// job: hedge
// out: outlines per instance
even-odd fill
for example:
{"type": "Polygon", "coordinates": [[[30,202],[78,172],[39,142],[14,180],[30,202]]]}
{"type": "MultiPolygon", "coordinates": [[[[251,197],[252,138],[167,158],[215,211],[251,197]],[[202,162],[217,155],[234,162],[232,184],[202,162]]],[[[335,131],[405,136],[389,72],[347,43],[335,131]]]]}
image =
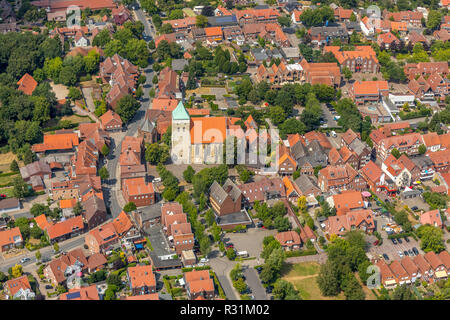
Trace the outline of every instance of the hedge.
{"type": "MultiPolygon", "coordinates": [[[[402,233],[396,234],[388,235],[388,239],[393,239],[393,238],[395,239],[408,237],[410,236],[414,238],[414,234],[411,232],[404,232],[406,233],[402,233]]],[[[415,240],[417,240],[416,237],[415,240]]]]}
{"type": "Polygon", "coordinates": [[[218,280],[217,276],[216,276],[215,272],[210,270],[210,274],[213,278],[213,280],[217,288],[219,295],[222,299],[226,299],[226,296],[220,283],[218,280]]]}
{"type": "Polygon", "coordinates": [[[203,266],[201,267],[193,267],[183,268],[181,269],[183,273],[192,271],[193,270],[199,271],[200,270],[208,270],[212,268],[209,266],[203,266]]]}
{"type": "Polygon", "coordinates": [[[313,255],[317,254],[317,252],[315,248],[311,249],[310,249],[298,251],[287,251],[286,254],[286,258],[291,257],[306,256],[313,255]]]}
{"type": "Polygon", "coordinates": [[[14,175],[18,175],[18,172],[5,172],[7,173],[2,173],[1,172],[0,177],[4,177],[14,175]]]}

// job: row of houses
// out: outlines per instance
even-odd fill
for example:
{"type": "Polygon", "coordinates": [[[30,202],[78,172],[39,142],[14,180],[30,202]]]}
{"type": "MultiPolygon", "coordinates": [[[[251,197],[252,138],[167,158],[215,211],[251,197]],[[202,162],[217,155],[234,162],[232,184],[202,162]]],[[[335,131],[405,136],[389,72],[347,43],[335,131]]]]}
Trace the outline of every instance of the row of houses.
{"type": "Polygon", "coordinates": [[[447,251],[443,251],[437,254],[432,251],[426,253],[423,255],[418,255],[412,258],[410,257],[404,257],[399,261],[397,260],[388,265],[384,260],[379,260],[376,264],[380,270],[381,282],[386,289],[392,289],[399,285],[408,284],[413,284],[417,281],[421,280],[429,282],[439,281],[437,280],[447,279],[450,274],[450,256],[447,251]]]}

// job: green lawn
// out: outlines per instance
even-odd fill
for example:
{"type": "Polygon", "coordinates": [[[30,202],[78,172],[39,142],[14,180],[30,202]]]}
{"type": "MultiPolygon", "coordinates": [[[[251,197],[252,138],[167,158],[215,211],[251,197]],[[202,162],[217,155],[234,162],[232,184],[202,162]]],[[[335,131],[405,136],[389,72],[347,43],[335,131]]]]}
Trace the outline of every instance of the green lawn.
{"type": "Polygon", "coordinates": [[[0,194],[4,194],[9,198],[13,197],[13,188],[11,187],[7,187],[9,188],[1,188],[0,190],[0,194]]]}
{"type": "Polygon", "coordinates": [[[318,274],[320,269],[320,265],[318,263],[314,262],[303,262],[305,263],[291,264],[286,264],[283,269],[282,272],[285,277],[290,278],[292,277],[307,276],[318,274]]]}
{"type": "Polygon", "coordinates": [[[16,176],[17,177],[21,175],[19,174],[15,174],[17,175],[1,176],[0,177],[0,185],[5,185],[12,182],[16,176]]]}

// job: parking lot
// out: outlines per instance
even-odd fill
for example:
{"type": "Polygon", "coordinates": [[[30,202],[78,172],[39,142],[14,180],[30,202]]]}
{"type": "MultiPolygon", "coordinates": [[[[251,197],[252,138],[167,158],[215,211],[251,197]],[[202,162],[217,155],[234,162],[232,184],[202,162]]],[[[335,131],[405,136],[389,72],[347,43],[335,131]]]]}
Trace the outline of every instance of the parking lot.
{"type": "Polygon", "coordinates": [[[234,244],[235,249],[238,251],[247,251],[250,257],[255,257],[259,259],[263,244],[262,244],[264,237],[276,234],[276,230],[270,230],[259,228],[249,228],[247,232],[243,233],[226,233],[224,237],[224,242],[226,243],[230,242],[234,244]]]}
{"type": "Polygon", "coordinates": [[[408,199],[403,199],[402,202],[407,205],[408,205],[409,208],[417,207],[419,209],[417,210],[429,211],[429,205],[423,200],[421,196],[417,196],[419,197],[408,199]]]}
{"type": "Polygon", "coordinates": [[[334,128],[339,127],[337,123],[338,122],[334,120],[334,117],[338,115],[337,113],[334,115],[332,114],[330,110],[327,106],[326,104],[321,104],[321,106],[323,113],[323,117],[325,122],[322,126],[322,127],[326,127],[324,125],[326,124],[327,129],[328,128],[334,128]]]}
{"type": "Polygon", "coordinates": [[[377,226],[377,230],[381,235],[384,243],[380,246],[374,246],[373,244],[377,239],[373,236],[369,237],[370,245],[369,249],[369,253],[374,257],[378,257],[380,255],[387,254],[389,261],[400,260],[404,255],[404,251],[410,251],[414,247],[419,251],[419,255],[425,253],[420,249],[420,245],[418,241],[411,237],[408,237],[409,243],[404,239],[400,239],[401,243],[399,243],[397,238],[397,244],[394,244],[390,238],[389,240],[386,232],[382,230],[382,225],[385,225],[391,221],[384,216],[378,216],[375,218],[377,226]],[[402,256],[399,255],[398,251],[402,251],[402,256]]]}

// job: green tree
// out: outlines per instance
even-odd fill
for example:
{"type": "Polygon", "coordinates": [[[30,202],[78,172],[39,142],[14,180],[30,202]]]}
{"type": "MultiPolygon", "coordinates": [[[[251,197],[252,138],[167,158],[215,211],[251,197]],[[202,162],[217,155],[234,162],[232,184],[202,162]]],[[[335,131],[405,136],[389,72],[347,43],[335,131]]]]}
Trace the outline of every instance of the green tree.
{"type": "Polygon", "coordinates": [[[183,172],[183,178],[184,178],[186,182],[191,183],[193,178],[195,174],[195,170],[191,167],[193,166],[188,165],[187,169],[183,172]]]}
{"type": "Polygon", "coordinates": [[[168,23],[164,24],[163,24],[159,31],[160,31],[161,34],[165,34],[172,33],[173,31],[172,25],[168,23]]]}
{"type": "Polygon", "coordinates": [[[213,209],[209,209],[206,213],[205,215],[205,219],[208,226],[212,226],[215,222],[215,216],[213,211],[211,210],[213,209]]]}
{"type": "Polygon", "coordinates": [[[201,15],[197,15],[196,18],[196,26],[202,28],[206,27],[208,22],[208,18],[205,16],[201,15]]]}
{"type": "Polygon", "coordinates": [[[325,296],[335,296],[340,293],[339,280],[339,275],[338,271],[336,267],[333,263],[328,260],[325,264],[321,265],[320,271],[317,279],[317,283],[321,292],[325,296]]]}
{"type": "Polygon", "coordinates": [[[124,206],[123,210],[128,213],[129,212],[136,210],[136,204],[133,202],[129,202],[124,206]]]}
{"type": "Polygon", "coordinates": [[[430,10],[430,13],[429,11],[427,21],[426,23],[426,27],[431,30],[436,30],[440,26],[442,17],[440,11],[434,10],[430,10]]]}
{"type": "Polygon", "coordinates": [[[235,260],[236,256],[236,253],[234,249],[233,248],[229,248],[228,250],[227,248],[226,255],[229,260],[235,260]]]}
{"type": "Polygon", "coordinates": [[[283,279],[279,279],[275,282],[274,286],[273,291],[272,290],[273,295],[276,300],[301,300],[298,291],[294,288],[293,284],[283,279]]]}
{"type": "Polygon", "coordinates": [[[82,98],[82,95],[79,89],[75,87],[70,87],[69,90],[68,96],[72,101],[79,100],[82,98]]]}
{"type": "Polygon", "coordinates": [[[39,250],[37,250],[35,254],[35,256],[38,262],[40,260],[42,256],[39,250]]]}
{"type": "Polygon", "coordinates": [[[59,252],[60,249],[58,243],[54,243],[53,248],[55,252],[59,252]]]}
{"type": "Polygon", "coordinates": [[[421,241],[421,248],[426,252],[432,251],[438,253],[446,249],[443,240],[443,234],[442,230],[437,227],[430,225],[421,225],[417,230],[417,234],[421,241]]]}
{"type": "Polygon", "coordinates": [[[351,79],[352,78],[352,74],[351,70],[347,67],[343,67],[343,71],[342,69],[345,78],[347,81],[351,79]]]}
{"type": "Polygon", "coordinates": [[[15,159],[11,162],[10,166],[10,170],[13,172],[17,172],[19,171],[19,167],[17,162],[15,159]]]}
{"type": "Polygon", "coordinates": [[[214,223],[211,228],[211,232],[213,236],[215,242],[218,242],[220,239],[222,233],[222,229],[214,222],[214,223]]]}
{"type": "Polygon", "coordinates": [[[104,157],[108,156],[108,155],[110,151],[109,146],[108,148],[107,144],[104,144],[102,147],[101,152],[104,157]]]}
{"type": "Polygon", "coordinates": [[[244,278],[238,278],[237,280],[233,282],[233,286],[239,293],[243,293],[247,288],[247,285],[243,279],[244,278]]]}
{"type": "Polygon", "coordinates": [[[418,149],[420,155],[421,154],[425,154],[427,150],[427,149],[425,145],[421,144],[418,149]]]}
{"type": "Polygon", "coordinates": [[[107,180],[109,177],[109,173],[106,167],[105,166],[101,168],[100,168],[98,172],[99,175],[102,180],[107,180]]]}
{"type": "Polygon", "coordinates": [[[83,211],[83,206],[81,202],[79,201],[77,201],[73,209],[73,214],[74,212],[75,216],[80,216],[83,211]]]}
{"type": "Polygon", "coordinates": [[[412,291],[410,287],[405,284],[396,287],[392,294],[392,300],[417,300],[416,296],[415,295],[412,291]]]}
{"type": "Polygon", "coordinates": [[[164,164],[168,159],[170,157],[169,150],[168,146],[163,144],[154,143],[152,144],[148,144],[146,147],[145,153],[145,157],[146,161],[153,165],[159,164],[160,163],[164,164]]]}
{"type": "Polygon", "coordinates": [[[31,187],[20,177],[15,177],[12,183],[13,187],[13,196],[19,199],[23,199],[31,194],[31,187]]]}
{"type": "Polygon", "coordinates": [[[353,273],[348,273],[344,278],[342,281],[342,285],[341,286],[347,300],[364,300],[365,298],[365,294],[361,286],[353,273]]]}
{"type": "Polygon", "coordinates": [[[199,246],[200,244],[200,251],[204,256],[208,256],[208,255],[211,251],[211,243],[209,237],[203,237],[200,241],[199,246]]]}
{"type": "Polygon", "coordinates": [[[391,152],[391,153],[396,159],[400,158],[401,154],[398,149],[394,148],[393,148],[391,152]]]}
{"type": "Polygon", "coordinates": [[[140,105],[131,95],[126,95],[118,101],[116,109],[117,114],[119,115],[124,123],[128,123],[134,116],[140,105]]]}

